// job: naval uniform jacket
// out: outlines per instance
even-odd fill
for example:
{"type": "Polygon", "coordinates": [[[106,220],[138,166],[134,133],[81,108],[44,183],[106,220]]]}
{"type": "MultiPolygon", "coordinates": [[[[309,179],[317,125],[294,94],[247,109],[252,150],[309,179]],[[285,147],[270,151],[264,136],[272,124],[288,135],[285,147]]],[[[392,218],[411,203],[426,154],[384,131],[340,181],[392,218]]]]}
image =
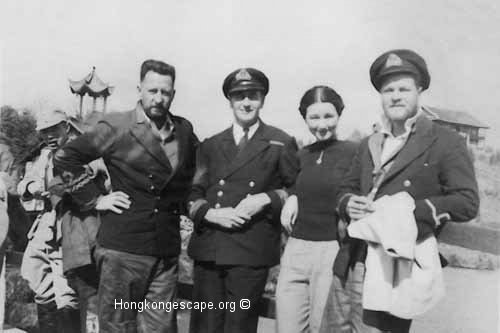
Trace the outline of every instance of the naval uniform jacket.
{"type": "MultiPolygon", "coordinates": [[[[403,191],[407,192],[416,200],[414,214],[418,230],[417,241],[425,239],[431,235],[438,235],[447,221],[464,222],[473,219],[477,214],[479,206],[478,188],[473,166],[464,141],[457,133],[434,123],[422,114],[417,120],[405,144],[393,158],[392,165],[385,168],[384,175],[376,193],[374,200],[386,195],[391,195],[403,191]]],[[[375,133],[362,142],[354,158],[352,167],[342,184],[338,196],[338,208],[340,217],[349,222],[346,208],[349,197],[353,194],[366,196],[373,190],[376,176],[374,172],[376,161],[380,161],[384,138],[384,133],[375,133]]],[[[334,274],[344,279],[348,271],[347,267],[351,266],[357,261],[365,261],[367,246],[363,240],[351,239],[343,243],[334,264],[334,274]]],[[[363,310],[363,322],[382,330],[389,330],[409,325],[408,321],[380,311],[363,310]]]]}
{"type": "MultiPolygon", "coordinates": [[[[468,153],[464,140],[455,132],[434,123],[423,115],[418,117],[406,143],[394,158],[393,164],[386,172],[382,182],[379,186],[374,200],[384,195],[390,195],[403,191],[408,192],[415,200],[416,207],[414,213],[418,230],[418,241],[436,232],[446,221],[463,222],[473,219],[477,214],[479,206],[478,190],[473,165],[468,153]]],[[[342,217],[347,220],[346,206],[351,194],[367,195],[371,191],[374,184],[374,161],[380,159],[384,133],[376,133],[362,142],[354,159],[352,167],[343,183],[339,192],[339,210],[342,217]]]]}
{"type": "MultiPolygon", "coordinates": [[[[178,256],[180,249],[179,216],[183,211],[194,173],[196,149],[198,142],[190,122],[181,117],[170,115],[175,127],[175,138],[178,142],[178,167],[173,170],[167,157],[160,144],[160,139],[154,136],[149,122],[141,116],[144,112],[139,102],[135,110],[107,114],[92,130],[75,139],[59,150],[54,161],[54,167],[61,170],[64,177],[70,180],[81,175],[84,171],[83,166],[93,160],[102,157],[108,170],[113,191],[122,191],[130,196],[131,206],[120,214],[109,211],[101,213],[101,225],[97,237],[97,243],[102,247],[131,253],[156,256],[178,256]]],[[[91,183],[72,193],[73,200],[79,200],[85,204],[94,201],[100,193],[96,186],[91,183]]]]}
{"type": "Polygon", "coordinates": [[[205,140],[200,146],[197,159],[197,169],[189,199],[192,207],[190,214],[195,224],[188,249],[188,254],[196,261],[210,261],[222,265],[272,266],[279,263],[280,251],[280,234],[281,230],[280,217],[281,208],[286,196],[284,189],[293,185],[298,171],[299,165],[295,140],[283,131],[260,122],[260,125],[243,150],[238,154],[231,127],[216,135],[205,140]],[[253,217],[241,230],[228,230],[206,221],[204,217],[209,208],[235,207],[248,195],[256,194],[266,192],[271,199],[271,203],[253,217]]]}
{"type": "MultiPolygon", "coordinates": [[[[406,143],[394,158],[392,164],[385,173],[383,180],[379,186],[374,201],[384,195],[391,195],[405,190],[414,198],[416,207],[414,213],[418,231],[417,240],[422,240],[433,234],[438,236],[446,221],[463,222],[473,219],[477,214],[479,206],[478,188],[473,166],[464,141],[457,133],[434,123],[421,114],[417,119],[406,143]]],[[[367,196],[374,186],[374,161],[380,160],[384,137],[384,133],[376,133],[362,141],[354,158],[351,169],[342,183],[337,198],[339,215],[345,222],[350,220],[345,208],[352,194],[367,196]]],[[[366,242],[356,239],[350,239],[344,241],[334,263],[334,274],[345,279],[348,273],[348,267],[352,267],[358,261],[364,262],[366,255],[366,242]]],[[[447,261],[441,257],[443,265],[447,261]]]]}

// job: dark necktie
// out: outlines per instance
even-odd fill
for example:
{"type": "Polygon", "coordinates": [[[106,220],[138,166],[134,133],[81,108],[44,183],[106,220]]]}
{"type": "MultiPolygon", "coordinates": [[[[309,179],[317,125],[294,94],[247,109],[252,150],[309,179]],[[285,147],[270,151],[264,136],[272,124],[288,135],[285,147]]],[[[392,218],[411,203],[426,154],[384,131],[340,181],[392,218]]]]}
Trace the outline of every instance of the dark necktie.
{"type": "Polygon", "coordinates": [[[247,144],[249,139],[248,136],[249,128],[243,128],[244,134],[242,138],[240,140],[237,146],[238,148],[238,153],[239,153],[244,149],[247,144]]]}

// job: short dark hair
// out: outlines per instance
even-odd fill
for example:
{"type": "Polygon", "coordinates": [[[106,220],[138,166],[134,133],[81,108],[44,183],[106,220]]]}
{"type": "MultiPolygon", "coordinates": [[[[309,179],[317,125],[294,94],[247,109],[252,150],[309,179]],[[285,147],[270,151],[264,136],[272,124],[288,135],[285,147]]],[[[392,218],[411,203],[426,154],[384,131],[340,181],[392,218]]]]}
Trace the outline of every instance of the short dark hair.
{"type": "Polygon", "coordinates": [[[150,71],[152,71],[162,75],[166,75],[171,76],[172,80],[172,82],[175,82],[175,78],[176,74],[175,71],[175,67],[166,63],[165,62],[151,59],[144,61],[141,66],[140,75],[140,81],[142,82],[146,74],[150,71]]]}
{"type": "Polygon", "coordinates": [[[331,103],[335,108],[338,115],[340,117],[344,108],[344,104],[342,99],[340,95],[333,89],[327,86],[321,85],[319,86],[315,86],[306,91],[303,96],[300,102],[299,110],[303,118],[305,119],[307,110],[308,107],[314,103],[323,102],[331,103]]]}

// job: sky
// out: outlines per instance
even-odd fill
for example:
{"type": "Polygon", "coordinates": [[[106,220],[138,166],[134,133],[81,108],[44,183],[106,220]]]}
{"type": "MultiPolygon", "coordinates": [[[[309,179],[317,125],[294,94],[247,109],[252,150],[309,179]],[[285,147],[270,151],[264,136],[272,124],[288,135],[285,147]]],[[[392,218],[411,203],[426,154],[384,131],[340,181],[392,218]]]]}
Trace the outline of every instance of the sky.
{"type": "MultiPolygon", "coordinates": [[[[138,96],[137,91],[140,63],[150,58],[166,61],[177,68],[176,94],[171,111],[191,120],[199,137],[204,138],[223,130],[231,124],[232,114],[221,88],[225,76],[236,68],[248,66],[262,70],[270,78],[270,89],[262,114],[263,121],[281,128],[300,139],[309,140],[310,136],[298,110],[298,103],[304,92],[314,85],[323,84],[331,86],[343,97],[346,107],[339,125],[339,137],[347,137],[355,128],[367,133],[381,115],[380,97],[370,83],[368,71],[373,59],[389,49],[408,48],[420,53],[427,62],[431,76],[430,88],[422,96],[422,103],[431,106],[467,111],[492,128],[486,132],[487,144],[500,148],[500,111],[497,98],[500,94],[500,2],[496,0],[390,0],[284,1],[254,0],[112,1],[96,0],[78,1],[56,0],[47,1],[3,0],[0,6],[0,104],[31,108],[40,116],[50,108],[62,108],[73,115],[78,107],[78,100],[69,90],[68,79],[81,80],[95,65],[98,76],[116,88],[108,101],[108,109],[118,111],[133,109],[138,96]]],[[[84,107],[90,108],[91,102],[89,98],[84,107]]]]}

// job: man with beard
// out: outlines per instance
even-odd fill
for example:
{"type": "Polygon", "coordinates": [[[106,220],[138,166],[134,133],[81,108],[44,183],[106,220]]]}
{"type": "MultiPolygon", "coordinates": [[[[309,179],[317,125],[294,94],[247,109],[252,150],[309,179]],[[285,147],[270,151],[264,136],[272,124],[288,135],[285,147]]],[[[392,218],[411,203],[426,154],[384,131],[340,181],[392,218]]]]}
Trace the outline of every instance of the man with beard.
{"type": "Polygon", "coordinates": [[[298,169],[295,140],[283,131],[264,123],[259,117],[270,82],[261,71],[251,68],[241,68],[228,75],[223,84],[223,91],[233,112],[234,120],[232,126],[201,143],[198,155],[196,173],[190,197],[190,215],[195,225],[188,252],[195,261],[193,300],[199,302],[212,302],[219,308],[202,311],[193,310],[191,314],[190,333],[223,332],[231,333],[246,332],[256,332],[258,319],[258,301],[264,290],[269,268],[279,263],[280,249],[280,211],[287,193],[284,189],[294,184],[298,169]],[[222,308],[218,304],[235,304],[236,308],[222,308]]]}
{"type": "MultiPolygon", "coordinates": [[[[383,112],[382,117],[382,128],[362,142],[338,194],[338,209],[342,219],[351,223],[349,231],[359,230],[369,217],[381,216],[383,210],[377,210],[378,204],[390,196],[403,195],[411,210],[407,210],[409,218],[393,219],[394,215],[386,214],[384,219],[378,218],[383,228],[375,229],[381,234],[380,238],[393,240],[408,225],[408,234],[417,240],[408,245],[415,247],[415,265],[411,267],[412,271],[423,270],[428,277],[432,267],[439,275],[440,265],[435,237],[447,221],[462,222],[473,219],[478,212],[479,200],[474,168],[467,151],[465,142],[456,132],[438,125],[426,117],[420,108],[421,94],[429,87],[430,77],[426,63],[422,57],[412,50],[390,50],[379,56],[373,63],[370,69],[371,82],[380,95],[383,112]],[[420,265],[416,258],[423,248],[432,250],[419,257],[420,265]],[[398,225],[390,224],[395,220],[398,225]]],[[[409,331],[414,314],[423,309],[427,310],[441,293],[438,275],[432,280],[424,280],[424,274],[420,275],[418,288],[390,297],[379,297],[386,288],[371,288],[378,282],[385,277],[381,272],[393,267],[390,256],[382,256],[375,246],[364,241],[353,239],[350,244],[350,258],[337,258],[335,272],[348,271],[337,266],[348,264],[355,267],[351,272],[354,289],[351,294],[357,296],[351,300],[353,317],[343,318],[351,306],[335,293],[342,290],[339,279],[334,279],[332,299],[339,300],[335,305],[338,317],[332,316],[332,325],[324,332],[338,329],[337,324],[353,323],[352,329],[364,332],[379,332],[405,333],[409,331]],[[363,322],[372,328],[359,328],[361,311],[357,311],[360,293],[363,293],[363,322]],[[415,289],[422,295],[430,295],[427,299],[415,297],[415,289]],[[408,307],[393,307],[395,300],[408,307]]],[[[398,287],[411,280],[403,271],[394,269],[400,274],[388,275],[387,281],[394,284],[393,291],[398,292],[398,287]]],[[[392,207],[385,212],[393,213],[397,207],[392,207]]],[[[404,260],[394,262],[401,267],[404,260]]]]}
{"type": "Polygon", "coordinates": [[[101,210],[105,206],[108,210],[102,214],[95,255],[99,273],[98,304],[100,332],[177,332],[176,312],[149,308],[140,308],[145,302],[164,302],[173,301],[176,294],[176,288],[180,247],[179,218],[184,209],[195,166],[195,150],[198,142],[190,122],[183,118],[170,113],[169,109],[175,94],[175,68],[161,61],[147,60],[141,65],[138,103],[134,109],[126,112],[108,114],[91,130],[65,146],[56,156],[54,166],[59,168],[66,180],[70,181],[84,172],[83,165],[102,156],[109,173],[113,192],[106,203],[92,183],[73,192],[73,198],[101,210]]]}

